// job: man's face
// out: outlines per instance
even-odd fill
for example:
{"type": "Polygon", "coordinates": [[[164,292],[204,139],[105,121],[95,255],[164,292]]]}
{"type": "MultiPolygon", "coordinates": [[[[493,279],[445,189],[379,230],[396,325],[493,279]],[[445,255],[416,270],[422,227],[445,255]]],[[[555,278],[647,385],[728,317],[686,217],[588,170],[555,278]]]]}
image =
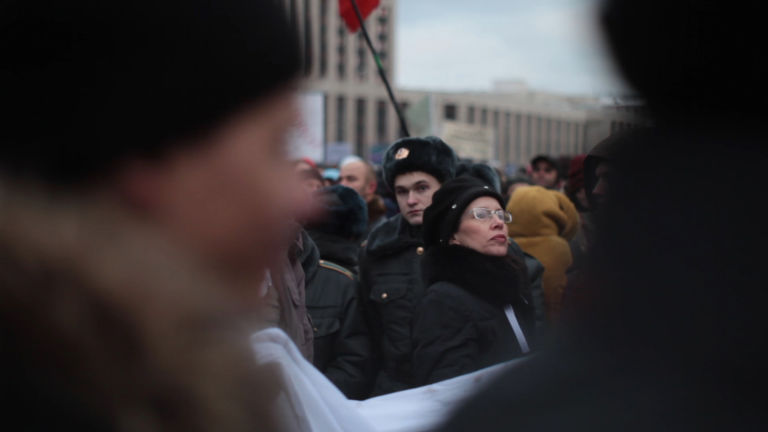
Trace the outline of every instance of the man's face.
{"type": "Polygon", "coordinates": [[[355,190],[367,203],[371,199],[376,187],[375,179],[371,179],[368,168],[363,162],[357,161],[352,161],[343,165],[340,170],[340,184],[355,190]]]}
{"type": "Polygon", "coordinates": [[[299,185],[297,176],[284,174],[294,172],[287,157],[286,137],[295,122],[297,113],[293,93],[286,91],[271,97],[233,116],[194,145],[182,147],[159,161],[135,163],[127,168],[123,180],[129,191],[127,202],[146,216],[159,223],[180,242],[217,266],[233,272],[263,271],[275,250],[288,244],[293,235],[290,223],[293,219],[304,216],[303,188],[299,185]]]}
{"type": "Polygon", "coordinates": [[[399,175],[396,178],[394,184],[395,193],[399,208],[401,213],[408,223],[412,225],[421,225],[423,221],[423,212],[431,204],[433,195],[440,187],[439,181],[432,175],[419,171],[399,175]]]}
{"type": "Polygon", "coordinates": [[[558,175],[556,169],[549,162],[543,161],[538,161],[532,168],[532,179],[535,184],[547,188],[555,188],[557,184],[557,179],[558,175]]]}

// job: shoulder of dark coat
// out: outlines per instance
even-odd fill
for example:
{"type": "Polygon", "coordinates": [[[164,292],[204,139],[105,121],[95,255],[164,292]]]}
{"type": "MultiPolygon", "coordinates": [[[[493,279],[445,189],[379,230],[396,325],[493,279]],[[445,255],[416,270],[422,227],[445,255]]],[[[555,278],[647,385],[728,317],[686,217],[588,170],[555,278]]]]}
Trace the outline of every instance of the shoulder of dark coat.
{"type": "Polygon", "coordinates": [[[371,233],[368,237],[365,251],[367,255],[378,257],[397,253],[416,245],[422,244],[421,238],[415,238],[407,233],[409,225],[402,217],[403,216],[399,214],[378,225],[371,233]]]}
{"type": "Polygon", "coordinates": [[[425,292],[424,301],[451,304],[456,304],[455,299],[462,299],[463,302],[468,298],[474,298],[467,290],[454,283],[446,281],[438,281],[429,286],[425,292]]]}
{"type": "Polygon", "coordinates": [[[368,250],[375,250],[382,246],[395,241],[399,234],[401,227],[400,223],[402,218],[397,216],[387,220],[376,227],[372,229],[365,242],[368,250]]]}
{"type": "Polygon", "coordinates": [[[332,270],[345,276],[354,281],[354,274],[349,270],[340,265],[334,263],[329,261],[323,260],[319,260],[319,267],[327,269],[332,270]]]}

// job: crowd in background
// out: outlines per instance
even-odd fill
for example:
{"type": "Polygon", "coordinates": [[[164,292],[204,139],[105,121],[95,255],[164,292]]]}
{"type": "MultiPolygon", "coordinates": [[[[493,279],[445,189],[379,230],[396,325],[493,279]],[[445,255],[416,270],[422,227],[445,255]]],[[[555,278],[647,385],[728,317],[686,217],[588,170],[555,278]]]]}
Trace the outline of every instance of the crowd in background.
{"type": "Polygon", "coordinates": [[[307,200],[317,200],[322,211],[305,227],[317,247],[320,273],[315,272],[316,263],[304,268],[306,274],[307,310],[315,332],[315,352],[325,353],[313,363],[350,398],[361,398],[405,389],[467,373],[524,354],[508,348],[518,343],[493,336],[513,326],[502,316],[493,332],[477,332],[477,328],[494,321],[494,315],[476,317],[491,303],[501,312],[508,303],[478,289],[499,284],[498,292],[517,293],[532,306],[525,311],[531,318],[530,339],[543,339],[556,327],[564,308],[578,308],[580,272],[588,246],[590,210],[606,191],[606,177],[598,177],[601,158],[591,154],[557,160],[544,154],[536,157],[512,179],[487,164],[458,159],[449,145],[436,137],[400,139],[387,150],[382,167],[375,167],[358,156],[348,156],[336,167],[319,167],[309,159],[296,160],[295,169],[308,193],[307,200]],[[489,273],[491,258],[473,268],[465,251],[456,247],[447,255],[433,252],[442,249],[425,237],[424,218],[432,206],[435,192],[442,190],[446,182],[460,193],[481,184],[505,215],[498,228],[503,231],[504,252],[519,255],[518,269],[489,273]],[[457,292],[443,292],[432,284],[449,280],[465,287],[457,292]],[[425,190],[420,201],[395,192],[399,187],[412,196],[409,182],[425,190]],[[457,294],[464,313],[442,306],[457,294]],[[337,275],[335,280],[311,276],[325,272],[337,275]],[[474,298],[489,300],[471,306],[474,298]],[[585,165],[592,171],[586,176],[585,165]]]}

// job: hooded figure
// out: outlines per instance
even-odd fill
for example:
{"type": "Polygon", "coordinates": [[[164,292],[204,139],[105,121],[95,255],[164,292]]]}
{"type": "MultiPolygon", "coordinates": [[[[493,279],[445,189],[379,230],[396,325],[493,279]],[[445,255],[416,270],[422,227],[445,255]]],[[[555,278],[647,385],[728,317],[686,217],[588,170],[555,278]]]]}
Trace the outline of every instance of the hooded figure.
{"type": "Polygon", "coordinates": [[[560,310],[560,305],[566,282],[566,271],[573,262],[569,244],[570,239],[576,234],[579,224],[579,217],[576,208],[564,194],[538,186],[521,187],[513,194],[506,208],[512,215],[512,221],[507,227],[509,235],[519,244],[522,249],[539,260],[544,267],[543,283],[544,297],[548,317],[551,324],[557,320],[560,310]]]}

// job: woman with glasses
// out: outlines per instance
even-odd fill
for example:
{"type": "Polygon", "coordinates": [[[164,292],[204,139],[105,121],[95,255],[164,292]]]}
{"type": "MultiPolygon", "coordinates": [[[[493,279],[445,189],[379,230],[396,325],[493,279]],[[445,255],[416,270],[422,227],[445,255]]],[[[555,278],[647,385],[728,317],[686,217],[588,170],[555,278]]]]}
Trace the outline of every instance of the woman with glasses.
{"type": "Polygon", "coordinates": [[[412,362],[417,385],[429,384],[461,375],[526,354],[530,349],[534,326],[534,309],[527,283],[526,266],[519,255],[511,251],[506,226],[513,218],[504,208],[502,197],[491,187],[472,177],[459,177],[446,183],[434,194],[432,204],[425,210],[423,234],[426,250],[422,263],[422,276],[428,289],[416,313],[412,333],[414,350],[412,362]]]}

